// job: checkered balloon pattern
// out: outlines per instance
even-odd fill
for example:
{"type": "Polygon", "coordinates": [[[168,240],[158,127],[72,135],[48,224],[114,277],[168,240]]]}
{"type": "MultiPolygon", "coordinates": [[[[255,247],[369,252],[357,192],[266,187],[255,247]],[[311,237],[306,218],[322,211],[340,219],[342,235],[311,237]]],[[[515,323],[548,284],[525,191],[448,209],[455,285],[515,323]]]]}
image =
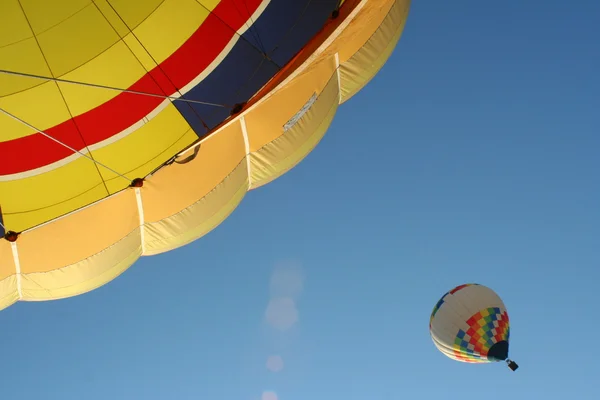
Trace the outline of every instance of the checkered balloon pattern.
{"type": "Polygon", "coordinates": [[[429,323],[430,333],[435,346],[445,355],[454,360],[469,363],[487,363],[499,361],[496,354],[489,352],[496,343],[509,341],[510,333],[509,317],[503,302],[495,292],[486,286],[471,283],[458,286],[444,294],[436,304],[431,314],[429,323]]]}
{"type": "Polygon", "coordinates": [[[509,340],[510,333],[509,318],[506,311],[502,311],[497,307],[489,307],[478,312],[465,322],[470,326],[466,331],[459,329],[454,342],[454,354],[456,358],[462,361],[475,363],[480,362],[489,362],[487,358],[489,349],[496,343],[509,340]]]}

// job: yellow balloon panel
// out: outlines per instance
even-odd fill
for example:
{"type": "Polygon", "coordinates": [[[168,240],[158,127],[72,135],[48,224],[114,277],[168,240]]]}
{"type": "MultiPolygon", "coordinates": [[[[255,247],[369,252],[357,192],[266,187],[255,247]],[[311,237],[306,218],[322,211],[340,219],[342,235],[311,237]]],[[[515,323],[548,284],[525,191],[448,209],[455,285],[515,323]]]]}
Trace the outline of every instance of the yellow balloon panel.
{"type": "MultiPolygon", "coordinates": [[[[246,155],[244,137],[240,123],[234,123],[214,134],[202,143],[197,154],[193,160],[185,164],[179,164],[175,163],[157,172],[143,189],[145,217],[148,222],[157,222],[190,206],[207,195],[225,180],[238,166],[244,162],[246,155]]],[[[189,151],[181,156],[180,160],[192,156],[193,152],[189,151]]]]}
{"type": "Polygon", "coordinates": [[[86,158],[79,156],[77,159],[63,166],[46,173],[18,180],[0,181],[0,192],[2,203],[4,225],[14,231],[18,232],[33,226],[50,220],[87,205],[108,195],[107,191],[93,162],[86,158]]]}
{"type": "Polygon", "coordinates": [[[120,31],[123,37],[122,28],[125,27],[128,31],[134,29],[146,20],[152,13],[161,12],[159,6],[167,1],[163,0],[139,0],[135,1],[129,0],[110,0],[110,3],[106,0],[94,0],[97,6],[110,22],[113,27],[120,31]]]}
{"type": "Polygon", "coordinates": [[[46,272],[23,274],[20,288],[22,300],[34,301],[58,299],[78,295],[97,288],[115,279],[136,261],[142,254],[140,229],[136,229],[113,245],[75,264],[56,269],[46,272]]]}
{"type": "Polygon", "coordinates": [[[300,76],[268,99],[245,118],[250,139],[252,182],[253,189],[268,183],[296,165],[316,146],[325,133],[335,114],[339,101],[339,89],[335,58],[331,57],[328,61],[320,63],[318,67],[300,76]],[[268,118],[266,116],[278,114],[278,118],[268,118]],[[282,103],[289,107],[281,107],[282,103]]]}
{"type": "MultiPolygon", "coordinates": [[[[342,97],[342,102],[349,100],[352,96],[364,87],[379,71],[387,61],[391,55],[402,35],[410,7],[410,1],[396,1],[387,13],[376,31],[372,33],[362,47],[357,51],[354,42],[348,42],[340,51],[340,59],[344,60],[340,67],[340,78],[343,84],[342,97]]],[[[361,42],[365,37],[361,37],[357,42],[361,42]]]]}
{"type": "MultiPolygon", "coordinates": [[[[4,46],[0,46],[0,70],[13,71],[42,76],[50,76],[50,71],[34,37],[15,42],[4,46]]],[[[12,94],[17,93],[44,83],[44,80],[12,75],[10,74],[0,73],[0,98],[12,94]]]]}
{"type": "Polygon", "coordinates": [[[152,255],[171,250],[189,243],[203,236],[223,222],[240,203],[248,190],[248,175],[245,160],[241,161],[225,178],[208,193],[186,208],[157,222],[147,222],[145,232],[145,242],[144,255],[152,255]]]}
{"type": "Polygon", "coordinates": [[[261,103],[254,112],[250,113],[244,117],[246,126],[250,133],[250,151],[254,152],[283,134],[285,125],[289,123],[293,126],[312,107],[321,91],[336,72],[335,58],[331,57],[320,63],[317,68],[299,76],[294,80],[261,103]]]}
{"type": "Polygon", "coordinates": [[[93,2],[89,0],[60,0],[58,5],[56,1],[40,0],[18,0],[12,3],[11,7],[18,11],[12,13],[17,14],[21,10],[21,14],[26,16],[26,21],[36,35],[49,30],[67,20],[80,18],[79,14],[94,7],[93,2]]]}
{"type": "Polygon", "coordinates": [[[139,228],[139,219],[137,211],[137,203],[134,189],[128,189],[116,195],[107,198],[89,207],[84,208],[64,218],[57,219],[50,224],[41,226],[25,233],[18,239],[19,255],[22,274],[47,272],[74,264],[104,250],[139,228]]]}
{"type": "Polygon", "coordinates": [[[41,50],[54,76],[59,77],[91,60],[118,42],[120,38],[114,30],[95,6],[90,5],[70,17],[42,32],[37,34],[37,39],[41,50]]]}
{"type": "Polygon", "coordinates": [[[4,240],[0,240],[0,282],[7,278],[14,275],[16,272],[16,267],[14,263],[13,255],[10,242],[4,240]]]}
{"type": "Polygon", "coordinates": [[[15,274],[0,281],[0,310],[5,308],[13,304],[20,299],[19,294],[17,281],[17,277],[15,274]]]}
{"type": "Polygon", "coordinates": [[[30,28],[19,4],[19,0],[0,0],[0,10],[3,10],[0,14],[0,49],[22,41],[33,36],[30,28]]]}

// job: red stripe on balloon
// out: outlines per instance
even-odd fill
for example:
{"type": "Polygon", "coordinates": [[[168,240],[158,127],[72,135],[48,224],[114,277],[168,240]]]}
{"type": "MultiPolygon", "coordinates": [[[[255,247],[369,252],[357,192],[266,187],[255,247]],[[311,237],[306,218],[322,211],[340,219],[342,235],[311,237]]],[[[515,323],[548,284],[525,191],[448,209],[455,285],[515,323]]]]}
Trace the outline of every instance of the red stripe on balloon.
{"type": "Polygon", "coordinates": [[[466,287],[471,286],[471,284],[465,284],[458,286],[450,291],[449,294],[453,294],[466,287]]]}
{"type": "MultiPolygon", "coordinates": [[[[188,84],[205,70],[221,53],[236,33],[259,7],[263,0],[222,0],[219,4],[187,41],[164,61],[132,85],[129,90],[162,95],[170,95],[188,84]]],[[[53,127],[44,130],[45,133],[68,146],[80,151],[89,146],[102,142],[132,126],[146,116],[162,102],[162,98],[129,93],[120,93],[116,97],[89,111],[53,127]]],[[[73,154],[72,150],[52,141],[40,133],[36,133],[27,136],[0,143],[0,153],[3,157],[3,161],[0,165],[0,175],[16,174],[45,166],[61,160],[73,154]]]]}

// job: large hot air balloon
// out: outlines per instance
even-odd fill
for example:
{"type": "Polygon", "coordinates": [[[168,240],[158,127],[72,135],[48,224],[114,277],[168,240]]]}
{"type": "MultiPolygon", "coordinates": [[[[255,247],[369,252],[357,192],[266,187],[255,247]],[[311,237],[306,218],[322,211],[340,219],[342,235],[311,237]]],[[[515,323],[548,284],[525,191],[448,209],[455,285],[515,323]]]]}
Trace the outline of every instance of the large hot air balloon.
{"type": "Polygon", "coordinates": [[[401,36],[411,0],[0,0],[0,204],[0,309],[20,300],[41,301],[77,295],[98,287],[117,277],[142,255],[153,255],[180,247],[206,234],[226,218],[250,189],[255,189],[279,177],[303,159],[322,139],[339,105],[349,99],[371,80],[388,59],[401,36]]]}
{"type": "Polygon", "coordinates": [[[431,315],[429,327],[431,336],[436,347],[445,355],[454,360],[470,363],[487,363],[505,361],[514,372],[519,366],[508,357],[510,330],[509,317],[504,304],[500,297],[491,289],[485,286],[477,284],[463,284],[447,292],[436,304],[431,315]]]}

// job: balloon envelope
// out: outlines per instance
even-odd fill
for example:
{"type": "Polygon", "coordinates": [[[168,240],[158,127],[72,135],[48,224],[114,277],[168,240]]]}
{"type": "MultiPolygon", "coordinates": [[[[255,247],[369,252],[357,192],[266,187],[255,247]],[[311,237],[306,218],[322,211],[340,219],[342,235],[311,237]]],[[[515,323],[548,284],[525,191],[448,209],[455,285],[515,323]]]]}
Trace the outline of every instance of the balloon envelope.
{"type": "Polygon", "coordinates": [[[373,78],[389,57],[401,36],[411,0],[108,0],[2,1],[0,26],[0,237],[0,310],[19,300],[35,301],[57,299],[84,293],[111,281],[143,255],[159,254],[192,242],[216,227],[236,208],[248,190],[262,186],[290,170],[317,145],[329,127],[339,105],[353,96],[373,78]]]}
{"type": "Polygon", "coordinates": [[[472,363],[487,363],[508,360],[510,329],[509,317],[505,305],[499,296],[491,289],[485,286],[477,284],[465,284],[456,287],[448,292],[438,301],[433,310],[430,319],[430,334],[435,345],[443,354],[452,359],[463,362],[472,363]]]}

